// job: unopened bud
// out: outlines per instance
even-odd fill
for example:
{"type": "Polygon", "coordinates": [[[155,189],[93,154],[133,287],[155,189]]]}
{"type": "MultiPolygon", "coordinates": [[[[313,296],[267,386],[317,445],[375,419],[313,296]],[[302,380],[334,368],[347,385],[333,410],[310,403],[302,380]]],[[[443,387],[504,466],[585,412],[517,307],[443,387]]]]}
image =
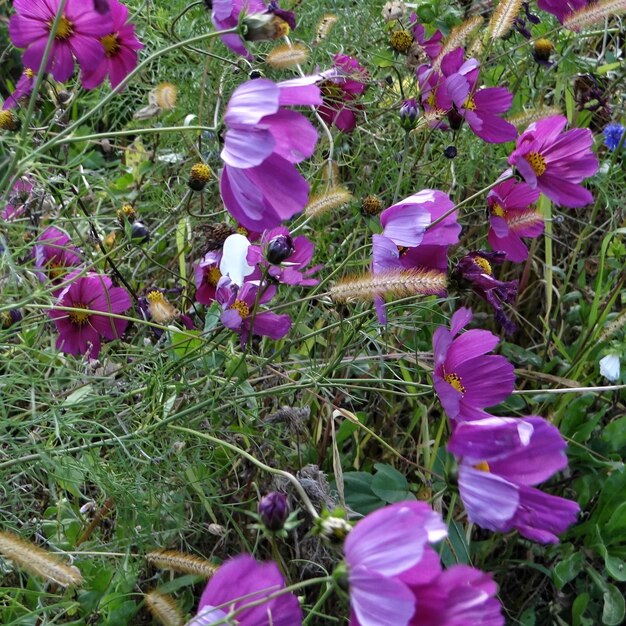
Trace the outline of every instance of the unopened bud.
{"type": "Polygon", "coordinates": [[[415,99],[411,98],[404,101],[400,109],[399,114],[401,126],[406,130],[409,131],[415,128],[419,113],[419,108],[415,99]]]}
{"type": "Polygon", "coordinates": [[[289,507],[286,495],[279,492],[270,492],[259,501],[258,512],[264,525],[268,530],[275,531],[281,530],[289,515],[289,507]]]}
{"type": "Polygon", "coordinates": [[[293,254],[294,250],[293,239],[287,235],[278,235],[270,240],[267,249],[267,259],[271,264],[278,265],[284,261],[293,254]]]}

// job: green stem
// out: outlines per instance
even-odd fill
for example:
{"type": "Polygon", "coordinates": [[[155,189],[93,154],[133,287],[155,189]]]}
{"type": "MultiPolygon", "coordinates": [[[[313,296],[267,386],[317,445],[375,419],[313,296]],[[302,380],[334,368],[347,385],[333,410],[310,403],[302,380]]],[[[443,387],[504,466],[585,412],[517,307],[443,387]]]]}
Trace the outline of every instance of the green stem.
{"type": "Polygon", "coordinates": [[[310,623],[313,618],[318,616],[318,612],[328,598],[334,590],[334,585],[332,582],[328,584],[322,595],[319,597],[317,601],[303,621],[302,626],[306,626],[310,623]]]}
{"type": "Polygon", "coordinates": [[[406,162],[408,153],[409,143],[409,132],[405,132],[404,139],[402,157],[400,165],[400,169],[394,193],[392,205],[397,202],[402,181],[406,162]]]}

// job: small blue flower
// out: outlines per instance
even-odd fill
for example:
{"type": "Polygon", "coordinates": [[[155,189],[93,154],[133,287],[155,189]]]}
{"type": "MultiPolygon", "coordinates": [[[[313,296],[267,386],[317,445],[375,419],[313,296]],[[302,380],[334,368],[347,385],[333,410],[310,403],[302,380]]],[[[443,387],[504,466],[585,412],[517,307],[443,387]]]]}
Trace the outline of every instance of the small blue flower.
{"type": "Polygon", "coordinates": [[[603,131],[604,137],[604,145],[610,149],[611,151],[615,151],[619,145],[623,135],[626,130],[624,126],[618,123],[613,123],[606,126],[603,131]]]}

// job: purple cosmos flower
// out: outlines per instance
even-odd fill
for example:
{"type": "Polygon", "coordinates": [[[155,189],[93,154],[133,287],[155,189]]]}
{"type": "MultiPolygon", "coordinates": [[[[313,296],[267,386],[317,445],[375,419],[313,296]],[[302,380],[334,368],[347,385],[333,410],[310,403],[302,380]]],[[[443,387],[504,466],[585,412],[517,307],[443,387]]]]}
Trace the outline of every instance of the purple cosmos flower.
{"type": "MultiPolygon", "coordinates": [[[[55,79],[60,82],[68,81],[74,71],[74,56],[83,71],[89,71],[96,67],[104,57],[105,51],[100,39],[111,32],[111,19],[109,15],[102,15],[85,5],[81,0],[68,0],[60,20],[45,71],[50,71],[55,79]]],[[[13,6],[18,14],[12,16],[9,22],[9,31],[12,42],[17,48],[26,48],[22,60],[25,67],[39,69],[51,28],[59,6],[59,0],[14,0],[13,6]]]]}
{"type": "Polygon", "coordinates": [[[291,319],[287,314],[280,315],[260,309],[255,312],[255,304],[262,305],[270,301],[276,293],[276,288],[272,286],[262,287],[262,293],[258,297],[259,286],[248,282],[239,288],[227,280],[223,285],[218,287],[216,294],[216,299],[222,306],[221,322],[228,328],[241,335],[241,341],[244,345],[251,334],[256,335],[267,336],[273,339],[280,339],[288,333],[291,327],[291,319]]]}
{"type": "Polygon", "coordinates": [[[494,310],[496,322],[503,328],[508,335],[516,331],[516,326],[510,321],[505,312],[503,304],[513,304],[517,296],[518,286],[518,281],[501,281],[495,278],[493,271],[493,264],[502,264],[506,255],[502,252],[473,251],[464,256],[458,263],[455,269],[456,275],[471,284],[472,290],[489,304],[494,310]]]}
{"type": "Polygon", "coordinates": [[[567,463],[565,452],[566,444],[558,430],[541,417],[531,416],[523,418],[510,418],[490,417],[476,421],[458,424],[448,445],[448,449],[459,458],[459,492],[467,510],[470,521],[493,531],[504,532],[516,529],[526,538],[543,543],[557,543],[559,535],[575,522],[580,509],[575,502],[547,494],[534,487],[565,467],[567,463]]]}
{"type": "Polygon", "coordinates": [[[472,317],[471,309],[461,308],[452,315],[450,329],[443,327],[437,328],[433,336],[434,367],[433,378],[435,390],[449,418],[458,422],[483,418],[487,415],[482,409],[503,402],[512,392],[514,387],[514,369],[504,356],[486,354],[493,350],[500,340],[487,330],[473,329],[461,334],[460,331],[467,326],[472,317]]]}
{"type": "Polygon", "coordinates": [[[585,206],[593,201],[593,195],[579,183],[597,172],[599,162],[591,150],[593,136],[589,129],[577,128],[562,132],[568,120],[562,115],[545,118],[533,123],[518,137],[516,148],[510,156],[508,162],[517,169],[531,187],[538,189],[558,205],[575,208],[585,206]]]}
{"type": "MultiPolygon", "coordinates": [[[[436,190],[423,190],[384,210],[380,217],[384,229],[383,235],[373,235],[372,262],[372,273],[377,274],[396,271],[419,270],[436,270],[445,274],[447,268],[448,246],[458,243],[461,226],[457,223],[458,212],[453,210],[454,204],[446,193],[436,190]],[[431,223],[442,219],[431,227],[431,223]]],[[[378,295],[375,299],[375,305],[379,322],[384,325],[387,321],[384,299],[378,295]]],[[[436,292],[432,295],[444,295],[446,293],[436,292]]]]}
{"type": "Polygon", "coordinates": [[[71,237],[64,231],[51,225],[39,236],[33,250],[38,277],[42,282],[48,279],[54,282],[60,282],[63,276],[69,269],[80,265],[82,261],[79,249],[71,244],[71,237]]]}
{"type": "Polygon", "coordinates": [[[287,105],[313,105],[322,103],[319,88],[313,84],[318,77],[309,77],[276,83],[265,79],[251,80],[239,86],[232,95],[226,111],[225,120],[227,128],[221,157],[225,163],[220,179],[220,189],[225,206],[238,222],[248,229],[258,231],[273,228],[302,210],[308,201],[309,185],[294,165],[313,154],[318,136],[316,129],[302,114],[282,108],[287,105]]]}
{"type": "Polygon", "coordinates": [[[351,626],[408,626],[415,611],[415,598],[408,584],[400,576],[414,568],[424,560],[429,563],[433,560],[431,551],[427,551],[427,544],[439,541],[447,535],[447,529],[440,516],[424,503],[416,501],[407,501],[384,507],[370,514],[358,522],[348,535],[344,544],[345,561],[348,567],[348,577],[350,588],[350,601],[352,613],[351,626]]]}
{"type": "Polygon", "coordinates": [[[259,245],[250,246],[247,256],[247,264],[254,266],[267,267],[269,276],[278,282],[291,285],[314,286],[320,281],[309,276],[320,269],[320,265],[305,269],[311,261],[314,251],[314,245],[306,236],[291,237],[289,230],[284,227],[278,227],[264,232],[259,245]]]}
{"type": "MultiPolygon", "coordinates": [[[[232,611],[237,611],[248,604],[256,602],[286,587],[285,582],[276,564],[272,562],[259,563],[251,555],[241,555],[225,562],[210,579],[200,599],[197,615],[186,626],[209,626],[225,618],[232,611]]],[[[291,593],[283,593],[256,606],[241,610],[236,616],[236,623],[242,626],[297,626],[302,624],[302,613],[296,596],[291,593]]]]}
{"type": "Polygon", "coordinates": [[[441,41],[443,37],[442,31],[436,30],[430,38],[426,39],[426,30],[423,24],[418,22],[418,16],[413,12],[410,17],[410,24],[412,28],[413,37],[431,61],[438,57],[442,49],[441,41]]]}
{"type": "Polygon", "coordinates": [[[222,255],[221,250],[210,251],[195,265],[194,272],[194,276],[196,288],[196,301],[202,304],[209,305],[215,300],[217,287],[222,275],[219,268],[222,255]]]}
{"type": "Polygon", "coordinates": [[[77,271],[65,277],[67,281],[72,281],[58,294],[55,306],[69,307],[87,310],[74,312],[52,308],[47,314],[53,319],[59,334],[56,343],[56,348],[68,354],[81,355],[88,354],[90,358],[97,358],[101,347],[100,337],[110,340],[118,339],[126,329],[127,320],[113,318],[99,313],[122,314],[132,306],[130,296],[124,288],[113,287],[110,277],[91,272],[79,277],[77,271]]]}
{"type": "Polygon", "coordinates": [[[20,78],[17,83],[14,91],[5,101],[3,105],[4,110],[18,107],[22,99],[24,99],[31,94],[34,84],[34,72],[29,68],[25,68],[20,78]]]}
{"type": "Polygon", "coordinates": [[[334,56],[334,67],[321,74],[323,80],[320,85],[324,103],[318,109],[318,113],[327,124],[334,124],[340,131],[349,133],[355,129],[357,122],[356,112],[360,107],[353,102],[363,94],[367,87],[366,81],[369,75],[367,71],[355,58],[339,53],[334,56]]]}
{"type": "Polygon", "coordinates": [[[494,250],[503,252],[508,260],[515,262],[524,262],[528,256],[528,250],[521,238],[526,237],[534,238],[540,236],[544,229],[544,218],[534,207],[540,195],[539,190],[531,188],[525,183],[509,179],[494,187],[488,194],[488,200],[490,228],[488,235],[488,242],[494,250]]]}
{"type": "MultiPolygon", "coordinates": [[[[289,30],[296,27],[295,14],[289,11],[281,10],[276,2],[270,2],[268,7],[263,0],[212,0],[212,20],[216,30],[224,30],[233,28],[238,26],[243,15],[256,17],[260,18],[262,27],[266,30],[269,26],[273,35],[268,38],[274,38],[283,34],[288,34],[289,30]]],[[[249,59],[254,58],[247,50],[238,34],[221,35],[222,42],[236,53],[249,59]]],[[[252,33],[247,33],[246,38],[252,41],[256,35],[252,33]]]]}
{"type": "Polygon", "coordinates": [[[400,576],[407,583],[414,595],[417,609],[410,622],[410,626],[484,626],[503,626],[504,620],[501,611],[502,607],[496,597],[497,587],[491,576],[474,568],[463,565],[456,565],[443,572],[441,568],[438,555],[429,547],[425,549],[432,554],[430,558],[424,558],[409,575],[400,576]]]}
{"type": "Polygon", "coordinates": [[[82,70],[82,82],[85,89],[93,89],[102,83],[108,74],[113,89],[136,67],[138,60],[137,51],[144,47],[137,38],[135,34],[135,26],[128,22],[128,8],[117,0],[109,0],[109,10],[112,20],[112,30],[100,39],[105,51],[105,55],[97,66],[90,70],[82,70]]]}
{"type": "Polygon", "coordinates": [[[18,179],[13,186],[8,197],[8,202],[5,206],[0,215],[1,219],[8,222],[12,221],[20,217],[26,209],[26,205],[33,190],[34,185],[30,176],[25,176],[18,179]]]}
{"type": "Polygon", "coordinates": [[[589,0],[538,0],[538,7],[543,10],[555,15],[560,22],[563,23],[564,19],[571,13],[586,7],[590,3],[589,0]]]}

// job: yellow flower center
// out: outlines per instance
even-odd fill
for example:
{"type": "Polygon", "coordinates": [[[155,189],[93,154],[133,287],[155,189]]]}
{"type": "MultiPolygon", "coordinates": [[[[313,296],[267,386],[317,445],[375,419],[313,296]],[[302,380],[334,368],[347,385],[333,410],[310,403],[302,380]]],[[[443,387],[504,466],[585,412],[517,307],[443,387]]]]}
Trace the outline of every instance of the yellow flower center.
{"type": "Polygon", "coordinates": [[[33,79],[34,77],[34,72],[32,69],[28,68],[27,67],[24,71],[24,73],[29,79],[33,79]]]}
{"type": "Polygon", "coordinates": [[[211,287],[216,287],[219,281],[222,276],[221,272],[217,266],[210,268],[206,275],[206,281],[211,287]]]}
{"type": "Polygon", "coordinates": [[[201,163],[196,163],[191,169],[190,176],[194,179],[198,181],[206,184],[210,179],[211,174],[211,170],[207,164],[201,163]]]}
{"type": "MultiPolygon", "coordinates": [[[[56,29],[55,35],[55,39],[62,41],[68,39],[73,33],[73,25],[64,15],[60,19],[56,29]]],[[[52,30],[53,24],[53,20],[48,22],[49,29],[52,30]]]]}
{"type": "Polygon", "coordinates": [[[116,55],[120,48],[119,38],[116,33],[112,33],[101,38],[100,41],[104,48],[106,53],[107,57],[111,57],[116,55]]]}
{"type": "Polygon", "coordinates": [[[506,213],[506,212],[502,206],[498,203],[494,203],[492,207],[491,208],[491,213],[496,216],[499,217],[505,217],[506,213]]]}
{"type": "Polygon", "coordinates": [[[435,90],[431,91],[426,101],[429,106],[434,109],[437,109],[436,100],[436,95],[435,90]]]}
{"type": "Polygon", "coordinates": [[[464,103],[463,108],[470,111],[475,111],[476,107],[475,101],[474,101],[473,97],[469,96],[464,103]]]}
{"type": "Polygon", "coordinates": [[[445,374],[443,379],[447,382],[459,392],[461,393],[465,393],[465,387],[461,384],[461,379],[456,373],[445,374]]]}
{"type": "Polygon", "coordinates": [[[546,162],[544,157],[539,153],[535,151],[531,151],[525,155],[525,158],[533,170],[537,177],[543,175],[546,170],[546,162]]]}
{"type": "Polygon", "coordinates": [[[249,306],[242,300],[238,299],[231,305],[230,309],[234,309],[237,310],[242,318],[246,318],[250,315],[250,311],[249,306]]]}
{"type": "Polygon", "coordinates": [[[146,297],[150,303],[163,303],[165,302],[165,298],[161,292],[154,290],[148,293],[146,297]]]}
{"type": "MultiPolygon", "coordinates": [[[[86,311],[73,311],[69,313],[69,318],[72,323],[81,326],[87,323],[90,314],[86,311]]],[[[75,304],[75,308],[82,309],[89,309],[86,305],[82,303],[75,304]]]]}
{"type": "Polygon", "coordinates": [[[237,233],[247,237],[250,235],[250,231],[241,225],[237,227],[236,232],[237,233]]]}
{"type": "Polygon", "coordinates": [[[479,266],[483,271],[486,275],[492,275],[493,271],[491,266],[489,262],[484,258],[479,256],[475,256],[473,260],[475,264],[479,266]]]}
{"type": "Polygon", "coordinates": [[[323,97],[326,99],[333,101],[341,101],[343,93],[341,87],[335,82],[328,80],[320,82],[319,87],[323,97]]]}
{"type": "Polygon", "coordinates": [[[485,472],[490,472],[490,468],[487,462],[486,461],[482,461],[472,466],[476,469],[485,472]]]}

